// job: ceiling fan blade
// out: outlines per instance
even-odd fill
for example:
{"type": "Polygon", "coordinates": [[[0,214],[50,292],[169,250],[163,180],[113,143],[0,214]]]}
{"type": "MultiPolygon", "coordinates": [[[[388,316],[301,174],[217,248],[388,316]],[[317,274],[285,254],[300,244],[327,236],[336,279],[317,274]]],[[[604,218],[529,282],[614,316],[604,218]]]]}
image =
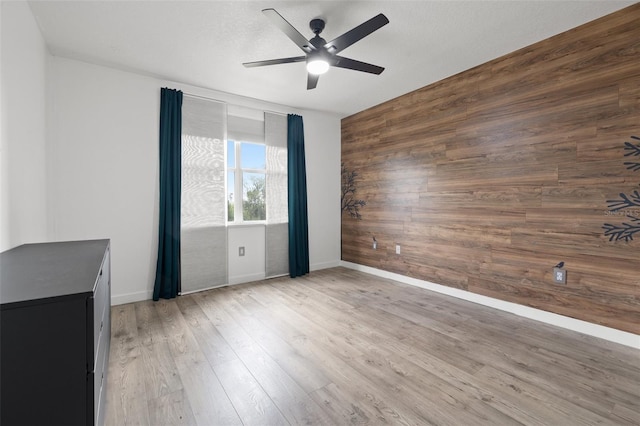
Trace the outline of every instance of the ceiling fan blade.
{"type": "Polygon", "coordinates": [[[244,64],[242,65],[248,68],[251,67],[256,67],[272,65],[282,64],[298,62],[302,62],[306,60],[306,56],[299,56],[297,57],[292,57],[277,59],[258,61],[242,63],[244,64]]]}
{"type": "Polygon", "coordinates": [[[298,46],[307,53],[315,50],[315,47],[297,30],[287,21],[274,9],[270,8],[262,10],[262,11],[266,16],[298,46]]]}
{"type": "Polygon", "coordinates": [[[385,68],[371,64],[339,56],[335,56],[336,62],[332,64],[333,66],[348,69],[370,73],[379,75],[383,72],[385,68]]]}
{"type": "Polygon", "coordinates": [[[323,46],[331,51],[330,52],[334,54],[339,52],[350,46],[390,22],[385,15],[381,13],[331,41],[323,46]]]}
{"type": "Polygon", "coordinates": [[[316,88],[319,79],[319,75],[313,75],[315,74],[308,73],[308,75],[307,90],[308,90],[316,88]]]}

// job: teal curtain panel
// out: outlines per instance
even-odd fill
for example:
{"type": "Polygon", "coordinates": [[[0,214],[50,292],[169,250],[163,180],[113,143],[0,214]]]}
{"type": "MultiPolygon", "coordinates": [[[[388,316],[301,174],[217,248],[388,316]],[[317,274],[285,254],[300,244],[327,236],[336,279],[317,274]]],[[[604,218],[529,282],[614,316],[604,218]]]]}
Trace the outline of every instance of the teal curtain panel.
{"type": "Polygon", "coordinates": [[[289,114],[287,120],[288,184],[289,243],[289,273],[292,278],[309,273],[308,214],[307,203],[307,191],[303,120],[301,116],[289,114]]]}
{"type": "Polygon", "coordinates": [[[181,144],[182,122],[182,108],[183,92],[162,87],[161,92],[159,142],[159,187],[160,191],[159,202],[159,227],[158,250],[156,273],[153,295],[153,300],[176,298],[181,290],[180,243],[181,191],[181,144]]]}

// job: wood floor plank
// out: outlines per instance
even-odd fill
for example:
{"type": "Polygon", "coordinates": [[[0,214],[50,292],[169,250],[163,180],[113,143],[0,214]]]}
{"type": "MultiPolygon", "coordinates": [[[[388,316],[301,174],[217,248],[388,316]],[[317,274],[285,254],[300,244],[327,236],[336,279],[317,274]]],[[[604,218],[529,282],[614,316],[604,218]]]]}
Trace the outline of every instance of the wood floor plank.
{"type": "Polygon", "coordinates": [[[109,359],[111,363],[127,357],[137,354],[137,349],[140,341],[137,329],[134,304],[126,304],[113,307],[111,314],[111,322],[112,329],[111,334],[110,355],[109,359]]]}
{"type": "Polygon", "coordinates": [[[174,299],[168,301],[162,300],[156,303],[156,311],[162,325],[172,353],[174,357],[190,353],[200,352],[200,348],[188,324],[182,315],[174,299]]]}
{"type": "Polygon", "coordinates": [[[640,419],[640,412],[632,410],[628,408],[618,404],[616,404],[612,412],[612,416],[616,421],[616,423],[628,425],[637,425],[638,419],[640,419]]]}
{"type": "Polygon", "coordinates": [[[264,321],[255,318],[242,307],[242,299],[237,300],[239,294],[229,292],[233,297],[224,296],[220,299],[226,306],[233,317],[243,328],[280,366],[284,370],[308,393],[327,385],[331,382],[322,372],[322,371],[314,366],[309,364],[309,360],[302,356],[284,340],[264,325],[264,321]]]}
{"type": "MultiPolygon", "coordinates": [[[[328,310],[321,304],[317,302],[311,297],[306,299],[304,303],[308,305],[308,309],[317,312],[323,312],[325,316],[335,318],[340,322],[341,331],[348,333],[359,333],[366,339],[367,337],[376,341],[386,341],[395,338],[415,346],[421,345],[428,341],[431,353],[450,363],[454,363],[456,367],[472,373],[482,367],[481,363],[474,359],[471,351],[448,336],[430,329],[416,327],[416,324],[380,310],[376,310],[364,305],[347,312],[340,310],[328,310]]],[[[278,286],[277,288],[285,292],[298,291],[286,286],[278,286]]]]}
{"type": "Polygon", "coordinates": [[[184,296],[177,299],[177,304],[194,337],[202,351],[211,365],[213,366],[235,360],[238,358],[226,341],[220,334],[199,306],[191,296],[184,296]]]}
{"type": "Polygon", "coordinates": [[[179,390],[183,388],[178,371],[169,347],[168,343],[166,341],[147,345],[141,345],[140,349],[143,367],[142,375],[145,382],[146,395],[148,399],[153,399],[179,390]]]}
{"type": "Polygon", "coordinates": [[[559,398],[516,377],[504,373],[490,366],[486,366],[474,376],[490,384],[489,387],[497,387],[501,389],[503,394],[513,401],[513,405],[506,410],[502,407],[497,408],[514,417],[518,414],[525,414],[526,417],[518,418],[519,421],[527,421],[533,417],[542,424],[567,424],[571,423],[584,424],[603,424],[608,420],[593,412],[582,408],[565,399],[559,398]],[[517,413],[514,413],[513,407],[517,407],[517,413]]]}
{"type": "Polygon", "coordinates": [[[105,425],[150,425],[145,384],[143,361],[141,355],[127,357],[121,357],[115,362],[110,360],[107,377],[107,391],[105,425]]]}
{"type": "MultiPolygon", "coordinates": [[[[528,320],[512,314],[469,303],[462,303],[449,297],[404,284],[395,283],[401,290],[390,296],[375,283],[369,283],[358,278],[357,271],[343,270],[340,278],[350,281],[361,298],[364,293],[369,300],[367,305],[379,307],[381,304],[403,302],[403,308],[412,305],[421,307],[418,318],[423,315],[436,320],[432,323],[440,328],[449,324],[455,328],[450,327],[446,330],[448,335],[456,335],[450,331],[457,329],[463,334],[461,339],[466,340],[481,335],[485,338],[488,333],[500,341],[506,338],[534,347],[546,347],[559,353],[566,352],[587,362],[597,362],[601,359],[606,361],[608,368],[618,364],[625,374],[630,373],[640,381],[640,361],[636,350],[628,347],[616,345],[606,341],[550,325],[528,320]],[[554,336],[554,345],[548,345],[549,334],[554,336]],[[466,327],[457,327],[463,320],[466,327]],[[594,359],[592,355],[595,351],[598,356],[594,359]],[[504,327],[505,322],[509,323],[510,327],[504,327]]],[[[410,312],[404,312],[403,317],[409,319],[410,312]]]]}
{"type": "Polygon", "coordinates": [[[185,391],[182,389],[150,400],[149,403],[150,424],[160,426],[197,426],[196,420],[193,414],[185,391]]]}
{"type": "MultiPolygon", "coordinates": [[[[502,326],[501,342],[508,338],[512,343],[509,347],[509,351],[501,355],[495,352],[495,348],[500,346],[500,341],[494,341],[487,339],[489,343],[474,339],[480,332],[486,338],[487,328],[492,329],[499,324],[485,318],[481,323],[482,327],[475,326],[471,323],[466,323],[464,328],[470,328],[474,333],[466,333],[460,336],[474,343],[474,354],[479,361],[486,359],[488,363],[506,357],[516,362],[527,360],[528,365],[532,365],[541,376],[548,376],[545,380],[554,384],[554,389],[562,389],[560,383],[572,380],[582,384],[565,393],[564,397],[569,397],[578,402],[579,405],[586,406],[602,415],[610,409],[609,404],[603,405],[603,394],[617,393],[619,403],[624,403],[633,409],[640,400],[638,393],[639,387],[634,384],[638,382],[621,375],[609,375],[613,370],[610,362],[608,367],[606,375],[591,359],[589,368],[583,362],[576,362],[575,358],[584,356],[584,351],[574,355],[572,361],[557,365],[559,360],[563,360],[565,356],[554,350],[553,355],[545,353],[557,346],[546,343],[547,348],[539,348],[538,344],[530,345],[526,339],[534,327],[521,325],[511,330],[502,326]],[[514,344],[514,340],[522,342],[518,345],[514,344]],[[478,349],[486,349],[484,353],[478,349]]],[[[395,310],[402,317],[410,317],[419,323],[424,323],[419,316],[410,316],[406,312],[395,310]]],[[[499,317],[510,315],[493,311],[492,314],[499,317]]],[[[625,371],[634,375],[635,368],[626,368],[625,371]]],[[[420,341],[412,340],[416,348],[421,345],[420,341]]],[[[518,323],[522,321],[515,317],[514,321],[518,323]]],[[[373,302],[372,306],[382,306],[373,302]]],[[[478,313],[479,309],[475,307],[474,312],[478,313]]],[[[624,347],[622,352],[628,352],[624,347]]]]}
{"type": "MultiPolygon", "coordinates": [[[[441,408],[451,404],[460,406],[456,409],[458,419],[464,419],[465,413],[459,407],[470,407],[465,401],[458,401],[451,395],[457,393],[452,389],[441,389],[431,394],[432,398],[426,398],[413,399],[412,395],[420,394],[427,387],[423,380],[416,381],[412,380],[425,375],[430,376],[426,371],[416,371],[420,368],[410,365],[390,351],[379,349],[382,343],[392,338],[384,335],[374,335],[373,340],[380,343],[375,346],[365,340],[372,337],[373,329],[356,330],[356,326],[347,318],[340,317],[337,322],[347,322],[347,330],[336,331],[336,326],[333,327],[334,333],[338,336],[367,348],[367,351],[349,358],[350,366],[362,374],[367,376],[378,388],[392,389],[392,393],[398,396],[418,417],[420,422],[424,422],[436,424],[452,422],[449,411],[441,408]]],[[[491,416],[498,417],[502,416],[489,407],[480,405],[471,407],[476,411],[467,420],[486,418],[486,414],[481,413],[487,410],[491,416]]],[[[432,377],[433,386],[446,388],[447,384],[432,377]]],[[[276,285],[280,290],[300,292],[304,289],[292,289],[276,285]]],[[[317,318],[320,324],[326,321],[314,314],[310,319],[317,318]]],[[[308,311],[317,313],[317,309],[308,309],[308,311]]],[[[503,419],[504,423],[508,423],[508,419],[503,419]]]]}
{"type": "Polygon", "coordinates": [[[253,425],[259,426],[264,425],[290,425],[257,381],[251,374],[240,360],[235,359],[222,364],[215,364],[214,370],[238,414],[244,426],[253,425]]]}
{"type": "Polygon", "coordinates": [[[112,346],[107,385],[106,425],[210,425],[386,424],[390,425],[465,424],[640,424],[640,351],[442,295],[343,268],[318,271],[292,280],[287,277],[206,291],[167,301],[143,302],[113,307],[112,346]]]}
{"type": "Polygon", "coordinates": [[[326,412],[330,415],[335,424],[342,424],[361,425],[374,424],[378,421],[384,422],[384,417],[377,417],[374,413],[370,413],[364,410],[362,406],[354,404],[349,395],[344,392],[333,382],[323,387],[314,391],[310,395],[320,406],[324,407],[326,412]]]}
{"type": "Polygon", "coordinates": [[[332,424],[329,418],[323,411],[293,379],[266,353],[259,346],[233,319],[226,310],[225,306],[216,300],[216,291],[208,294],[199,294],[196,300],[201,305],[216,327],[251,373],[258,381],[288,421],[293,424],[332,424]]]}
{"type": "Polygon", "coordinates": [[[202,353],[190,353],[176,357],[176,367],[184,387],[184,392],[189,402],[196,423],[200,426],[205,426],[219,424],[230,425],[242,425],[242,422],[219,380],[205,357],[202,353]]]}
{"type": "Polygon", "coordinates": [[[137,336],[137,331],[135,315],[135,304],[125,304],[112,307],[111,318],[112,336],[116,338],[122,336],[126,336],[132,339],[137,336]]]}
{"type": "Polygon", "coordinates": [[[300,353],[306,356],[338,385],[344,389],[350,389],[350,403],[363,408],[367,408],[371,413],[375,413],[376,424],[427,424],[426,420],[396,398],[394,393],[390,392],[369,380],[368,375],[363,375],[350,364],[355,358],[364,355],[361,351],[352,346],[350,342],[336,338],[328,330],[292,310],[285,304],[278,304],[280,299],[277,294],[266,288],[252,288],[251,294],[269,307],[265,315],[265,309],[252,305],[250,309],[254,312],[262,312],[261,318],[271,325],[300,353]]]}
{"type": "Polygon", "coordinates": [[[151,300],[135,303],[135,316],[137,327],[138,339],[139,343],[146,345],[166,341],[167,336],[162,326],[162,322],[159,317],[156,308],[156,304],[151,300]]]}

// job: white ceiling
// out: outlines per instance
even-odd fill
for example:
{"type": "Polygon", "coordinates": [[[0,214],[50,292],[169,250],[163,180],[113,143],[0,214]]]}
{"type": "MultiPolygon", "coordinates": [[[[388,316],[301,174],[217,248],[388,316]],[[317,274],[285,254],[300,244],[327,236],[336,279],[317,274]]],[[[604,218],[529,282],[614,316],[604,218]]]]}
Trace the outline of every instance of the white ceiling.
{"type": "Polygon", "coordinates": [[[52,54],[155,76],[164,79],[250,97],[293,107],[328,111],[347,116],[424,86],[635,3],[631,1],[326,1],[65,1],[29,1],[30,5],[52,54]],[[243,68],[243,62],[303,55],[301,51],[260,12],[265,8],[274,8],[305,36],[312,37],[308,22],[317,16],[327,21],[322,37],[331,40],[379,13],[384,13],[390,20],[389,24],[343,51],[340,55],[386,67],[380,76],[334,68],[320,78],[317,89],[307,91],[305,63],[296,63],[257,68],[243,68]]]}

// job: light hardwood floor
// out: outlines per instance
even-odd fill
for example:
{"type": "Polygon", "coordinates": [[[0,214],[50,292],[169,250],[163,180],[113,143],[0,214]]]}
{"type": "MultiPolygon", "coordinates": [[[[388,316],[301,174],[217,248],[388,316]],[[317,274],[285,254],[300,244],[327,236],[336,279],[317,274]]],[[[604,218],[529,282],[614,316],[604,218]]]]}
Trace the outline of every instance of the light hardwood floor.
{"type": "Polygon", "coordinates": [[[507,424],[550,425],[605,424],[640,424],[640,351],[470,303],[344,268],[318,271],[297,279],[282,278],[212,290],[158,302],[147,301],[112,307],[112,342],[108,375],[106,424],[110,425],[277,425],[410,424],[492,425],[507,424]]]}

